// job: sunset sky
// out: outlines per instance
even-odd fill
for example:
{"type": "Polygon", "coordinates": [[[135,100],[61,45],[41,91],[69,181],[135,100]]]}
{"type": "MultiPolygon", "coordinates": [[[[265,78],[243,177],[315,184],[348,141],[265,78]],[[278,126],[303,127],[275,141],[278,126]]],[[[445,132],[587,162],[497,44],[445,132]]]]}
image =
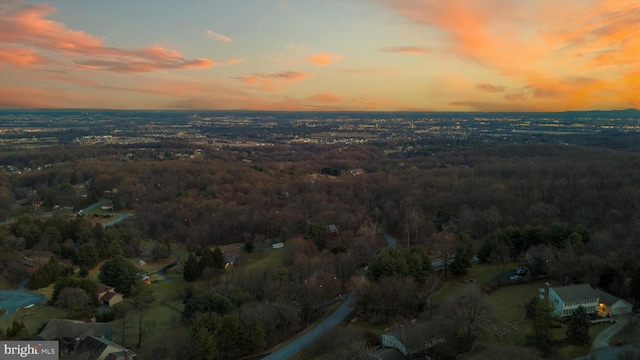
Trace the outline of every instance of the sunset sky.
{"type": "Polygon", "coordinates": [[[640,0],[325,0],[102,0],[26,1],[0,0],[0,108],[198,109],[470,111],[549,111],[640,108],[640,0]]]}

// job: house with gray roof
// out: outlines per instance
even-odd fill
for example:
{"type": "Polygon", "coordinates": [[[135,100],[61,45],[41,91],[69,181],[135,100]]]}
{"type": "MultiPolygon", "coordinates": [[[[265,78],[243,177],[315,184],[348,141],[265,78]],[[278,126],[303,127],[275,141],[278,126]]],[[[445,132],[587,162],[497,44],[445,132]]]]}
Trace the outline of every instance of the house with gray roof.
{"type": "Polygon", "coordinates": [[[133,360],[137,353],[123,347],[118,344],[103,338],[91,336],[89,336],[80,342],[71,356],[70,359],[77,360],[133,360]]]}
{"type": "Polygon", "coordinates": [[[113,329],[111,325],[105,323],[78,321],[79,320],[57,319],[51,319],[46,325],[40,333],[33,338],[35,340],[43,340],[50,341],[57,340],[61,342],[69,342],[77,338],[83,340],[88,336],[103,337],[107,339],[112,339],[113,329]]]}
{"type": "Polygon", "coordinates": [[[588,284],[573,285],[558,287],[548,287],[539,289],[539,295],[540,299],[546,299],[554,308],[553,315],[561,317],[571,316],[579,307],[583,307],[587,313],[594,313],[597,311],[600,295],[588,284]]]}
{"type": "Polygon", "coordinates": [[[432,320],[427,322],[413,323],[401,326],[391,331],[381,335],[381,348],[376,351],[373,355],[374,358],[380,360],[392,360],[404,358],[411,355],[422,352],[436,345],[445,341],[445,338],[440,325],[432,320]]]}

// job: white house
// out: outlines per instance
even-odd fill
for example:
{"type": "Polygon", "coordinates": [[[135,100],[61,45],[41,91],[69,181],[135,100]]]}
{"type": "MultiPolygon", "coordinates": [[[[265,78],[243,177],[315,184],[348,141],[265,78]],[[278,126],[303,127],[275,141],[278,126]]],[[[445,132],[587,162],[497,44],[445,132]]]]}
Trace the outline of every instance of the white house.
{"type": "Polygon", "coordinates": [[[554,308],[553,315],[561,317],[571,316],[575,310],[581,306],[585,309],[587,313],[595,313],[598,307],[600,295],[588,284],[573,285],[558,287],[548,287],[539,289],[539,293],[540,299],[546,299],[551,303],[554,308]]]}
{"type": "Polygon", "coordinates": [[[598,289],[594,290],[599,294],[598,315],[603,317],[607,316],[618,315],[624,314],[631,313],[633,309],[633,305],[606,292],[598,289]]]}

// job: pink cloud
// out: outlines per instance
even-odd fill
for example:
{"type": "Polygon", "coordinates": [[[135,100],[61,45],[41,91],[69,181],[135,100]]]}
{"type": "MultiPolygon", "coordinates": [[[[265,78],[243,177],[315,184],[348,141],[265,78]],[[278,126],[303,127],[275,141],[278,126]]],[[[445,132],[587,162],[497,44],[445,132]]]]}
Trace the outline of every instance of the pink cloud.
{"type": "Polygon", "coordinates": [[[246,84],[252,85],[253,84],[258,84],[260,90],[267,91],[276,91],[282,88],[282,82],[293,82],[302,80],[307,78],[312,75],[303,72],[287,71],[282,71],[277,73],[256,73],[252,75],[244,77],[239,77],[235,78],[246,84]]]}
{"type": "Polygon", "coordinates": [[[230,42],[233,40],[232,39],[226,36],[212,31],[207,29],[206,31],[206,35],[209,37],[218,41],[225,42],[230,42]]]}
{"type": "Polygon", "coordinates": [[[399,53],[416,54],[422,54],[431,53],[431,50],[427,48],[418,46],[398,46],[394,47],[385,47],[380,50],[383,52],[395,52],[399,53]]]}
{"type": "Polygon", "coordinates": [[[341,55],[325,53],[322,52],[320,53],[315,54],[305,57],[306,60],[312,64],[318,66],[326,66],[330,64],[335,60],[341,60],[342,56],[341,55]]]}
{"type": "Polygon", "coordinates": [[[214,65],[213,61],[206,59],[188,59],[176,51],[156,45],[138,49],[125,49],[114,47],[107,47],[102,44],[103,39],[84,32],[67,28],[65,24],[45,19],[58,10],[46,4],[28,5],[17,3],[9,3],[0,14],[0,43],[7,44],[15,44],[32,49],[32,56],[42,51],[57,53],[72,62],[67,62],[67,66],[89,69],[119,72],[146,72],[160,70],[189,69],[206,68],[214,65]]]}
{"type": "Polygon", "coordinates": [[[244,61],[244,59],[240,58],[233,58],[225,61],[226,64],[236,64],[244,61]]]}
{"type": "Polygon", "coordinates": [[[0,64],[5,63],[14,66],[22,68],[29,68],[44,62],[44,58],[36,52],[30,49],[26,48],[0,48],[0,64]]]}

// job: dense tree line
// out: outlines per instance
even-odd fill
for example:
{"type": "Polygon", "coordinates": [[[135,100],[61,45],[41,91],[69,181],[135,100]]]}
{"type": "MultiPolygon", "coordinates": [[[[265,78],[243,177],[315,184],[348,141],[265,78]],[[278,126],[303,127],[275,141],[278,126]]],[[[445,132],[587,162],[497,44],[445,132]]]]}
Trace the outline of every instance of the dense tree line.
{"type": "MultiPolygon", "coordinates": [[[[25,214],[2,231],[0,249],[24,251],[33,254],[48,251],[86,269],[105,259],[112,259],[103,273],[116,262],[124,278],[108,275],[104,279],[126,293],[132,291],[133,277],[120,258],[139,256],[143,237],[163,243],[181,242],[194,254],[185,259],[185,277],[199,288],[185,300],[184,320],[191,330],[194,348],[203,353],[222,353],[241,344],[248,349],[261,349],[260,344],[243,344],[242,333],[263,331],[265,344],[277,343],[320,317],[327,306],[344,292],[357,267],[369,264],[368,281],[362,288],[362,308],[391,310],[406,319],[425,312],[430,293],[438,281],[431,272],[430,260],[442,260],[445,273],[463,277],[474,252],[484,262],[503,264],[515,260],[529,261],[532,274],[547,274],[565,283],[583,281],[640,302],[636,284],[640,281],[639,252],[640,157],[635,153],[593,148],[542,144],[502,145],[453,141],[414,145],[410,150],[392,144],[365,146],[278,145],[264,148],[207,146],[203,158],[176,158],[172,153],[189,149],[166,148],[138,149],[111,148],[104,157],[92,148],[87,148],[95,157],[72,155],[60,160],[51,168],[20,177],[1,175],[0,204],[20,200],[46,200],[47,206],[73,198],[70,186],[86,184],[88,201],[110,196],[123,208],[136,213],[135,218],[115,227],[103,228],[84,219],[66,220],[41,220],[25,214]],[[226,274],[224,283],[218,283],[219,256],[201,249],[241,242],[266,247],[274,241],[286,241],[283,265],[272,268],[239,268],[226,274]],[[341,169],[364,168],[365,174],[333,176],[319,173],[322,168],[341,169]],[[398,239],[398,248],[381,251],[380,232],[388,232],[398,239]],[[327,224],[337,224],[341,232],[329,235],[327,224]]],[[[450,336],[470,346],[480,328],[465,326],[465,319],[454,318],[448,323],[450,336]]],[[[548,338],[546,316],[541,310],[530,343],[545,351],[556,341],[548,338]]],[[[467,301],[476,301],[482,311],[482,297],[466,293],[467,301]]]]}

